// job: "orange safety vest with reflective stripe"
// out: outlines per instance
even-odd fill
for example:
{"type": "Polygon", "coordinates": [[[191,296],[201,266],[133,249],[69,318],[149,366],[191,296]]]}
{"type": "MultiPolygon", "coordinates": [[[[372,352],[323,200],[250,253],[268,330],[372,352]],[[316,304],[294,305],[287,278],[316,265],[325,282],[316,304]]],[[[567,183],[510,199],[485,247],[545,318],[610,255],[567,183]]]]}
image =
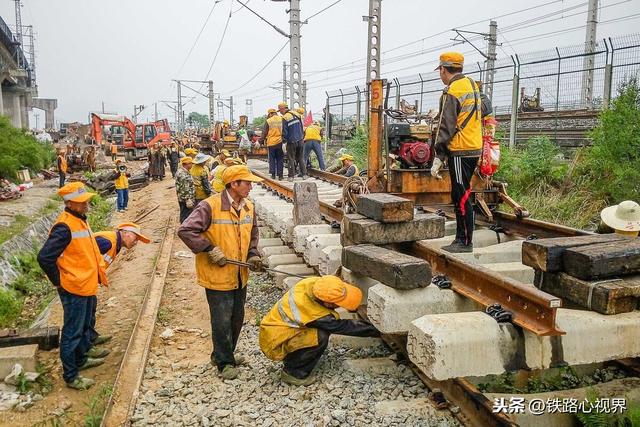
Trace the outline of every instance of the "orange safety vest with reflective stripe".
{"type": "Polygon", "coordinates": [[[58,157],[60,160],[60,172],[65,173],[67,172],[68,168],[67,162],[64,156],[60,155],[58,157]]]}
{"type": "Polygon", "coordinates": [[[117,231],[102,231],[100,232],[94,233],[94,237],[101,237],[107,239],[111,243],[111,247],[108,252],[102,255],[103,259],[108,267],[114,261],[117,254],[117,231]]]}
{"type": "Polygon", "coordinates": [[[310,277],[300,281],[289,290],[283,296],[262,320],[260,325],[259,342],[260,348],[267,357],[273,360],[283,360],[289,354],[297,350],[318,345],[318,339],[317,328],[306,328],[307,324],[326,316],[331,315],[339,319],[337,312],[329,309],[317,302],[312,291],[314,283],[321,277],[310,277]]]}
{"type": "MultiPolygon", "coordinates": [[[[227,212],[221,209],[221,197],[227,197],[226,191],[208,197],[202,202],[210,205],[212,217],[210,226],[202,235],[214,246],[219,247],[228,259],[246,262],[248,255],[254,218],[254,206],[248,199],[238,215],[232,206],[227,212]]],[[[231,290],[246,286],[249,275],[249,268],[228,264],[223,267],[210,263],[207,252],[196,254],[196,269],[197,281],[199,285],[212,290],[231,290]],[[241,284],[238,282],[239,275],[241,284]]]]}
{"type": "Polygon", "coordinates": [[[282,131],[283,121],[282,117],[278,115],[275,115],[267,119],[267,121],[269,128],[266,138],[266,142],[267,146],[274,146],[278,144],[282,143],[282,131]]]}
{"type": "Polygon", "coordinates": [[[319,141],[321,140],[321,129],[319,126],[313,125],[309,125],[305,130],[305,135],[304,140],[306,141],[310,140],[319,141]]]}
{"type": "Polygon", "coordinates": [[[458,116],[456,125],[458,130],[452,139],[448,148],[452,152],[482,150],[482,144],[481,100],[479,91],[476,84],[469,78],[464,77],[452,82],[447,89],[447,93],[457,99],[461,106],[461,110],[458,116]],[[467,121],[467,118],[470,114],[474,115],[467,121]]]}
{"type": "Polygon", "coordinates": [[[83,220],[67,212],[62,212],[54,225],[62,223],[67,225],[71,232],[71,241],[59,257],[56,262],[60,275],[60,285],[67,291],[78,296],[91,296],[96,295],[99,283],[107,286],[106,267],[89,225],[83,220]]]}

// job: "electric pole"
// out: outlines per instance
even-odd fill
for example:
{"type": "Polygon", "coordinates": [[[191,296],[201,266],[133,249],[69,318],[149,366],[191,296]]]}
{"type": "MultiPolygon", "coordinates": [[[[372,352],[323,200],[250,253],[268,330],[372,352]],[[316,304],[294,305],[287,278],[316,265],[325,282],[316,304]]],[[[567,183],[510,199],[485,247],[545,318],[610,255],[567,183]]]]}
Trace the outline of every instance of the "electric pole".
{"type": "Polygon", "coordinates": [[[184,132],[183,113],[182,97],[181,92],[181,83],[178,79],[177,82],[177,108],[178,124],[177,129],[178,127],[178,132],[184,132]]]}
{"type": "Polygon", "coordinates": [[[209,111],[209,115],[210,127],[213,127],[215,122],[215,118],[214,111],[215,107],[214,102],[214,94],[213,83],[210,79],[208,82],[208,91],[209,111]]]}
{"type": "Polygon", "coordinates": [[[155,102],[154,105],[154,121],[158,121],[158,115],[157,102],[155,102]]]}
{"type": "Polygon", "coordinates": [[[304,101],[304,102],[302,106],[305,110],[306,113],[307,107],[306,101],[307,89],[307,82],[308,81],[304,80],[302,82],[302,98],[304,101]]]}
{"type": "Polygon", "coordinates": [[[283,93],[282,100],[284,102],[288,102],[287,99],[287,66],[286,61],[283,61],[283,72],[282,89],[283,93]]]}
{"type": "Polygon", "coordinates": [[[485,62],[485,82],[483,91],[489,99],[492,99],[493,84],[495,73],[495,63],[497,56],[496,52],[497,42],[497,22],[492,20],[490,23],[490,31],[487,39],[488,43],[488,50],[485,62]]]}
{"type": "Polygon", "coordinates": [[[301,36],[300,29],[301,25],[300,18],[300,0],[290,0],[290,52],[290,68],[289,79],[290,107],[293,109],[301,106],[305,104],[304,96],[302,93],[302,86],[301,45],[301,36]]]}
{"type": "MultiPolygon", "coordinates": [[[[367,60],[367,74],[365,80],[368,86],[372,79],[380,79],[380,53],[381,35],[380,31],[381,27],[381,0],[369,0],[369,13],[367,16],[363,16],[363,20],[368,22],[367,60]]],[[[370,114],[369,107],[369,96],[367,96],[365,103],[366,107],[365,111],[367,122],[370,114]]]]}
{"type": "Polygon", "coordinates": [[[595,57],[594,53],[596,49],[597,24],[598,16],[598,0],[589,0],[585,44],[585,54],[583,62],[582,100],[584,107],[590,109],[594,108],[593,99],[594,69],[595,63],[595,57]]]}
{"type": "Polygon", "coordinates": [[[234,111],[233,96],[230,96],[229,99],[230,117],[230,124],[232,127],[234,120],[234,111]]]}
{"type": "Polygon", "coordinates": [[[20,44],[22,48],[23,42],[22,32],[21,9],[21,0],[14,0],[15,4],[15,8],[16,28],[16,33],[15,35],[18,42],[20,43],[20,44]]]}
{"type": "Polygon", "coordinates": [[[246,109],[245,113],[247,117],[248,122],[250,122],[252,120],[253,116],[253,100],[251,99],[246,99],[245,101],[245,105],[246,109]]]}

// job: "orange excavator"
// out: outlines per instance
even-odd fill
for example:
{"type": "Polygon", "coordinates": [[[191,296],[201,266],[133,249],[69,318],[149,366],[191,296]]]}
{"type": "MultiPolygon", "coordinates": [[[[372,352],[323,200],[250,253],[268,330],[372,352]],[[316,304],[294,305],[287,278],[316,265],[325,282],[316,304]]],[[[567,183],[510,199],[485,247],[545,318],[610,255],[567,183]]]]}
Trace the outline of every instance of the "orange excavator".
{"type": "Polygon", "coordinates": [[[167,146],[171,144],[171,136],[168,120],[164,119],[149,123],[134,123],[125,116],[99,113],[91,113],[91,135],[98,145],[102,146],[106,143],[103,136],[103,126],[118,126],[124,128],[126,132],[122,141],[122,149],[125,153],[125,160],[137,160],[148,156],[148,148],[158,145],[167,146]]]}

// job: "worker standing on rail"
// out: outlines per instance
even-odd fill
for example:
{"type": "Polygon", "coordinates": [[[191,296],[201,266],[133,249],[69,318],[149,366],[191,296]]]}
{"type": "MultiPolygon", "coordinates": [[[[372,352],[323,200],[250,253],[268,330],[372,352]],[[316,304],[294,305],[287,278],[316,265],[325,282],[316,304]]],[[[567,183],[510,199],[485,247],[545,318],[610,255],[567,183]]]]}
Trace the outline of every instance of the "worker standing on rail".
{"type": "Polygon", "coordinates": [[[294,385],[308,385],[316,381],[311,373],[327,347],[331,334],[366,337],[375,337],[380,335],[376,328],[366,322],[358,320],[342,320],[334,308],[341,307],[349,311],[356,311],[361,302],[362,296],[360,289],[344,282],[339,278],[334,276],[304,278],[286,292],[261,321],[259,339],[260,348],[269,359],[283,362],[281,378],[284,382],[294,385]]]}
{"type": "Polygon", "coordinates": [[[267,113],[267,117],[262,130],[262,134],[259,141],[260,144],[265,144],[265,140],[268,148],[269,172],[273,180],[277,176],[279,180],[283,180],[284,168],[283,133],[283,121],[282,117],[278,115],[276,109],[269,109],[267,113]]]}
{"type": "Polygon", "coordinates": [[[325,165],[322,150],[321,139],[322,141],[323,131],[318,122],[314,122],[305,129],[304,144],[304,148],[303,150],[305,163],[309,168],[310,164],[310,155],[312,151],[315,153],[321,170],[325,170],[325,165]]]}
{"type": "Polygon", "coordinates": [[[212,193],[212,189],[210,183],[208,170],[205,165],[210,156],[202,153],[198,153],[193,160],[193,165],[190,170],[190,173],[193,178],[193,182],[195,187],[195,192],[196,204],[210,196],[212,193]]]}
{"type": "Polygon", "coordinates": [[[59,188],[61,188],[65,185],[66,175],[68,168],[64,150],[58,150],[57,163],[57,167],[59,175],[59,188]]]}
{"type": "Polygon", "coordinates": [[[253,183],[263,180],[253,175],[246,165],[235,165],[227,168],[222,175],[225,190],[208,198],[197,206],[192,213],[179,228],[178,235],[182,240],[196,255],[196,272],[198,284],[205,288],[210,313],[213,349],[210,361],[217,367],[223,378],[228,380],[236,378],[239,373],[236,366],[242,363],[242,358],[234,355],[244,318],[244,306],[249,272],[247,268],[228,263],[227,260],[246,262],[252,265],[252,270],[262,270],[262,264],[258,249],[259,232],[253,204],[247,199],[253,183]]]}
{"type": "Polygon", "coordinates": [[[299,113],[289,110],[288,105],[283,102],[277,105],[283,120],[283,141],[286,145],[286,149],[288,161],[288,180],[293,182],[297,168],[300,172],[299,177],[307,178],[306,167],[304,160],[303,149],[304,132],[302,119],[299,113]]]}
{"type": "Polygon", "coordinates": [[[455,209],[457,226],[455,241],[441,249],[451,252],[473,252],[474,212],[470,197],[471,193],[471,180],[479,160],[482,148],[481,100],[479,91],[474,81],[463,74],[464,56],[456,52],[448,52],[440,55],[440,65],[435,69],[439,71],[442,82],[446,85],[440,100],[440,110],[438,116],[438,126],[435,136],[435,147],[436,155],[430,173],[435,177],[440,177],[440,171],[446,158],[451,180],[451,195],[455,209]]]}
{"type": "Polygon", "coordinates": [[[179,220],[181,224],[191,213],[196,204],[195,189],[193,178],[190,173],[193,163],[193,158],[186,156],[180,160],[181,166],[176,173],[175,180],[175,185],[179,207],[179,220]]]}
{"type": "Polygon", "coordinates": [[[51,229],[48,237],[38,255],[38,263],[57,290],[63,309],[63,324],[60,342],[60,356],[62,363],[64,380],[68,387],[81,390],[87,389],[96,382],[92,379],[81,377],[78,371],[100,365],[105,360],[89,358],[87,353],[91,346],[91,315],[92,299],[97,293],[98,285],[108,285],[104,262],[87,220],[86,215],[89,209],[89,200],[95,195],[89,192],[81,182],[72,182],[59,189],[58,193],[64,201],[65,208],[51,229]]]}
{"type": "MultiPolygon", "coordinates": [[[[97,232],[93,235],[107,268],[111,265],[123,246],[128,249],[132,249],[140,241],[146,244],[150,242],[150,239],[142,234],[140,226],[134,223],[123,223],[118,225],[115,231],[105,231],[97,232]]],[[[106,356],[111,352],[107,349],[101,348],[95,346],[110,340],[111,336],[100,335],[95,329],[96,325],[97,296],[90,297],[91,301],[90,338],[91,347],[87,353],[88,358],[102,358],[106,356]]]]}

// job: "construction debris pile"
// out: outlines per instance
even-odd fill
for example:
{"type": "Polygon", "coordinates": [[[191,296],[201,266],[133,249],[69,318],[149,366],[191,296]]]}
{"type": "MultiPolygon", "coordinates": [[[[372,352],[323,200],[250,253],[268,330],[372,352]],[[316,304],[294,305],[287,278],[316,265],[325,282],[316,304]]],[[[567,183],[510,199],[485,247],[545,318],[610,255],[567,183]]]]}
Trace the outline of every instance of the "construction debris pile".
{"type": "Polygon", "coordinates": [[[8,200],[17,199],[23,196],[23,194],[20,190],[19,187],[13,184],[9,181],[5,179],[0,179],[0,201],[4,201],[8,200]]]}
{"type": "MultiPolygon", "coordinates": [[[[102,195],[110,194],[115,192],[115,182],[112,176],[114,170],[103,170],[88,179],[85,178],[83,181],[102,195]]],[[[144,170],[141,170],[129,177],[129,190],[132,191],[145,187],[149,184],[148,176],[144,170]]]]}
{"type": "Polygon", "coordinates": [[[576,308],[589,310],[608,315],[631,312],[637,308],[640,295],[640,241],[617,234],[587,235],[586,236],[532,240],[524,242],[522,248],[523,263],[535,269],[535,285],[542,290],[558,297],[571,304],[576,308]]]}

